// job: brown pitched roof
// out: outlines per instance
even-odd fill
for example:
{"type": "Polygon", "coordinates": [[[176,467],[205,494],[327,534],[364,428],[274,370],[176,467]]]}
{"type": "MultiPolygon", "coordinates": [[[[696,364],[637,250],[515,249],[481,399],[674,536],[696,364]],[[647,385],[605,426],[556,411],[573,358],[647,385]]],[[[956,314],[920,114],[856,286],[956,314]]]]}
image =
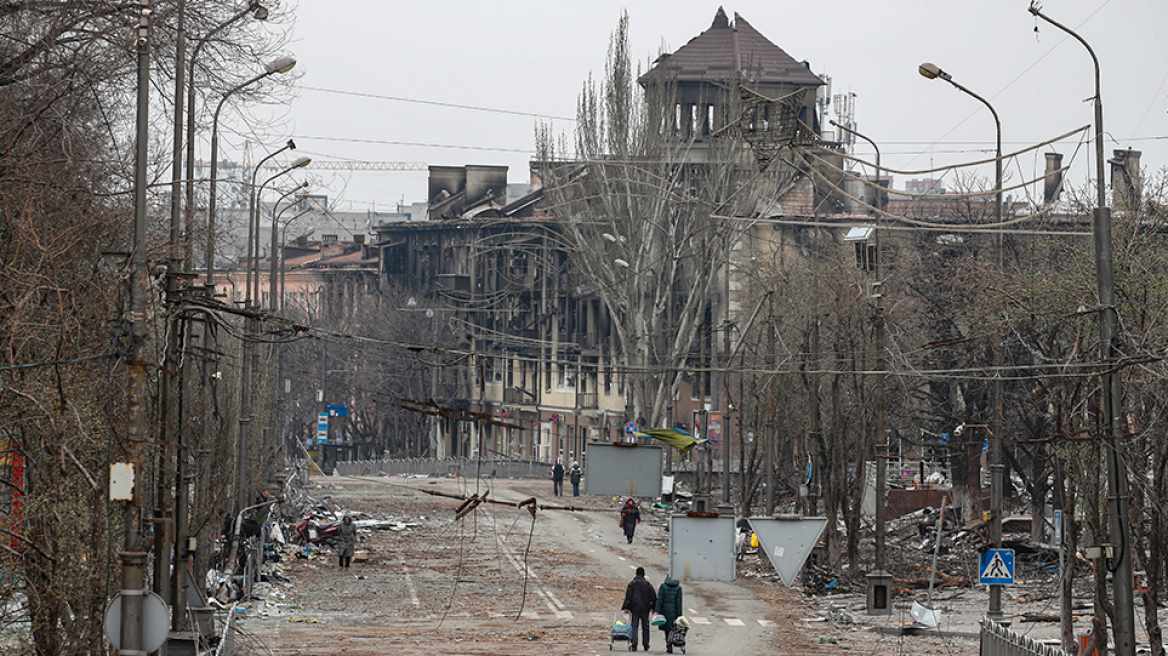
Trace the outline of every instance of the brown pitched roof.
{"type": "Polygon", "coordinates": [[[642,81],[653,76],[667,74],[678,82],[721,81],[733,80],[736,71],[743,71],[748,75],[742,82],[748,84],[793,84],[818,87],[824,83],[821,79],[757,31],[743,18],[736,13],[732,24],[720,6],[711,26],[675,52],[659,58],[652,69],[642,77],[642,81]]]}

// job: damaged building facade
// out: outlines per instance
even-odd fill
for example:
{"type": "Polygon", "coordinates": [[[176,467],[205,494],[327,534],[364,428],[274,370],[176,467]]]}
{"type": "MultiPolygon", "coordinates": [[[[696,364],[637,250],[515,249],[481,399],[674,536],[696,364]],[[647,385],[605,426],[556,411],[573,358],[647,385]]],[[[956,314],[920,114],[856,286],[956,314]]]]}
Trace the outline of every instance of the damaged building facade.
{"type": "MultiPolygon", "coordinates": [[[[500,455],[549,461],[581,459],[586,441],[621,439],[626,422],[646,420],[632,410],[630,388],[635,375],[622,361],[615,323],[621,320],[573,259],[580,249],[567,240],[562,219],[550,210],[540,164],[533,164],[530,194],[508,202],[505,166],[432,166],[428,183],[429,222],[385,222],[374,227],[382,283],[417,291],[420,307],[442,307],[440,327],[469,354],[458,366],[459,394],[443,401],[451,412],[475,414],[479,421],[436,420],[432,429],[436,456],[500,455]]],[[[687,158],[676,163],[696,179],[715,147],[734,152],[736,174],[750,179],[758,163],[746,144],[714,138],[714,134],[739,118],[739,82],[771,98],[801,92],[797,116],[810,132],[817,132],[816,96],[823,81],[736,15],[733,22],[719,9],[710,28],[672,54],[661,57],[641,79],[641,85],[670,84],[669,105],[655,109],[672,124],[670,138],[686,147],[687,158]]],[[[784,249],[767,226],[740,230],[724,258],[711,263],[715,282],[702,302],[699,331],[682,366],[694,369],[682,376],[668,403],[668,424],[695,431],[695,411],[719,410],[709,371],[718,363],[722,325],[745,321],[736,264],[750,259],[755,248],[784,249]]],[[[840,195],[813,185],[811,176],[787,161],[781,184],[758,194],[750,215],[781,213],[805,215],[843,206],[840,195]]],[[[797,253],[799,235],[789,247],[797,253]]]]}

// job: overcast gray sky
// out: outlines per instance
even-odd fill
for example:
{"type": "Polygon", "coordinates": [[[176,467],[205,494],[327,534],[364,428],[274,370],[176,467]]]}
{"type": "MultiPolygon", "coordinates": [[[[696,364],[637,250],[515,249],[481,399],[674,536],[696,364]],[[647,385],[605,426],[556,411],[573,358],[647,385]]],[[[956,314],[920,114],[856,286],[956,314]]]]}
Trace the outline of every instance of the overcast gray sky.
{"type": "MultiPolygon", "coordinates": [[[[629,12],[632,50],[639,61],[650,62],[662,48],[672,52],[709,27],[720,4],[690,0],[660,0],[567,2],[439,0],[429,2],[372,0],[299,0],[291,50],[299,62],[299,95],[283,116],[283,129],[313,158],[425,162],[429,164],[508,164],[512,183],[526,181],[537,115],[572,119],[582,82],[602,73],[609,39],[623,8],[629,12]],[[505,110],[510,114],[360,96],[351,93],[505,110]]],[[[735,11],[796,60],[807,60],[815,74],[832,76],[833,94],[855,93],[856,128],[881,145],[885,166],[906,169],[980,159],[993,151],[994,126],[990,114],[980,103],[940,80],[927,80],[917,73],[919,63],[931,61],[993,104],[1001,118],[1006,153],[1092,123],[1093,68],[1087,50],[1062,32],[1028,14],[1029,0],[887,0],[880,2],[742,0],[722,5],[732,18],[735,11]]],[[[1100,57],[1108,157],[1119,146],[1144,151],[1143,165],[1153,171],[1168,165],[1168,3],[1163,0],[1046,0],[1043,12],[1080,33],[1100,57]]],[[[391,209],[395,203],[425,200],[425,174],[396,172],[343,175],[319,172],[327,193],[352,209],[391,209]]],[[[1069,141],[1057,147],[1074,166],[1069,183],[1082,186],[1093,169],[1091,144],[1069,141]]],[[[1014,182],[1042,170],[1042,150],[1014,162],[1007,174],[1014,182]]],[[[571,131],[571,120],[553,120],[556,130],[571,131]]],[[[871,148],[858,145],[856,155],[871,158],[871,148]]],[[[907,176],[895,176],[895,188],[903,188],[907,176]]],[[[992,179],[991,167],[977,173],[992,179]]]]}

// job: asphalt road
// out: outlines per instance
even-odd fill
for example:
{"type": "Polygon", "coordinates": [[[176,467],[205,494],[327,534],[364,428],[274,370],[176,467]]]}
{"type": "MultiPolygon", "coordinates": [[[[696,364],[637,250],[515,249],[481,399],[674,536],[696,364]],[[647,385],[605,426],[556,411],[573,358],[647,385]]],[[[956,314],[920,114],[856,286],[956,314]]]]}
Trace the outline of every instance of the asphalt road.
{"type": "MultiPolygon", "coordinates": [[[[746,650],[739,653],[762,653],[774,629],[769,606],[748,590],[733,583],[682,581],[685,612],[693,624],[688,636],[687,653],[727,653],[730,649],[746,650]]],[[[647,579],[657,587],[666,578],[669,559],[656,540],[652,543],[644,538],[653,529],[644,526],[631,545],[626,542],[623,533],[612,515],[591,512],[587,513],[549,510],[545,514],[563,551],[583,555],[591,561],[585,569],[616,581],[632,580],[637,566],[645,567],[647,579]]],[[[660,632],[654,629],[651,633],[653,651],[664,651],[664,643],[660,632]]],[[[619,608],[619,598],[614,607],[619,608]]]]}
{"type": "MultiPolygon", "coordinates": [[[[337,572],[331,554],[322,553],[310,559],[286,558],[280,569],[291,583],[273,585],[264,600],[250,605],[240,624],[262,650],[277,654],[319,655],[328,654],[598,654],[610,651],[610,625],[637,566],[644,566],[653,585],[663,582],[668,564],[667,512],[647,508],[633,543],[628,545],[617,523],[621,499],[598,497],[546,497],[551,485],[543,481],[505,480],[492,485],[490,499],[513,502],[536,496],[541,506],[533,522],[526,510],[502,504],[484,504],[458,522],[453,519],[460,501],[433,493],[460,495],[476,491],[463,480],[441,479],[327,479],[315,493],[348,510],[417,524],[408,531],[362,531],[357,549],[368,551],[369,561],[356,563],[349,572],[337,572]]],[[[683,583],[685,612],[692,622],[686,654],[770,653],[776,630],[772,607],[738,584],[687,581],[683,583]]],[[[653,628],[650,653],[665,653],[663,633],[653,628]]],[[[627,651],[627,643],[617,643],[614,648],[627,651]]]]}
{"type": "MultiPolygon", "coordinates": [[[[236,653],[305,656],[457,655],[584,656],[627,650],[627,643],[612,644],[608,634],[636,566],[646,567],[648,580],[658,586],[667,574],[669,546],[668,511],[643,505],[643,521],[632,544],[627,543],[617,521],[623,499],[597,496],[552,497],[550,480],[469,481],[465,479],[351,478],[326,477],[311,492],[346,510],[395,525],[395,529],[360,530],[358,548],[368,557],[339,572],[331,551],[316,552],[307,557],[285,549],[278,573],[289,580],[276,583],[242,612],[236,653]],[[490,500],[456,519],[463,497],[488,491],[490,500]],[[535,516],[513,504],[530,497],[539,503],[535,516]]],[[[971,655],[978,652],[977,641],[957,636],[892,636],[874,629],[905,623],[911,598],[897,598],[893,617],[864,617],[863,591],[812,597],[781,585],[767,562],[748,562],[735,582],[683,581],[685,612],[692,623],[686,655],[773,654],[808,656],[828,654],[971,655]]],[[[937,600],[948,626],[974,630],[985,606],[983,592],[975,588],[947,592],[937,600]]],[[[654,629],[649,653],[664,653],[664,634],[654,629]]]]}

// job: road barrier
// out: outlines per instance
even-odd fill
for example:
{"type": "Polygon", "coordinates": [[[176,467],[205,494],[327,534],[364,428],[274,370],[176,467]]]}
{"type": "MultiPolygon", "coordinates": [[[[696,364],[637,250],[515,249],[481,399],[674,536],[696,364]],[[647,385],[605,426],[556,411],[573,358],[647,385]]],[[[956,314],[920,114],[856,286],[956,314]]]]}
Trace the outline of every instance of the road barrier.
{"type": "Polygon", "coordinates": [[[1004,625],[984,619],[981,623],[980,640],[980,656],[1070,656],[1065,652],[1057,647],[1037,641],[1031,638],[1012,631],[1004,625]]]}
{"type": "Polygon", "coordinates": [[[412,475],[449,476],[493,478],[550,478],[552,463],[534,460],[506,459],[434,458],[409,458],[403,459],[360,460],[335,463],[335,473],[344,476],[391,476],[412,475]]]}

